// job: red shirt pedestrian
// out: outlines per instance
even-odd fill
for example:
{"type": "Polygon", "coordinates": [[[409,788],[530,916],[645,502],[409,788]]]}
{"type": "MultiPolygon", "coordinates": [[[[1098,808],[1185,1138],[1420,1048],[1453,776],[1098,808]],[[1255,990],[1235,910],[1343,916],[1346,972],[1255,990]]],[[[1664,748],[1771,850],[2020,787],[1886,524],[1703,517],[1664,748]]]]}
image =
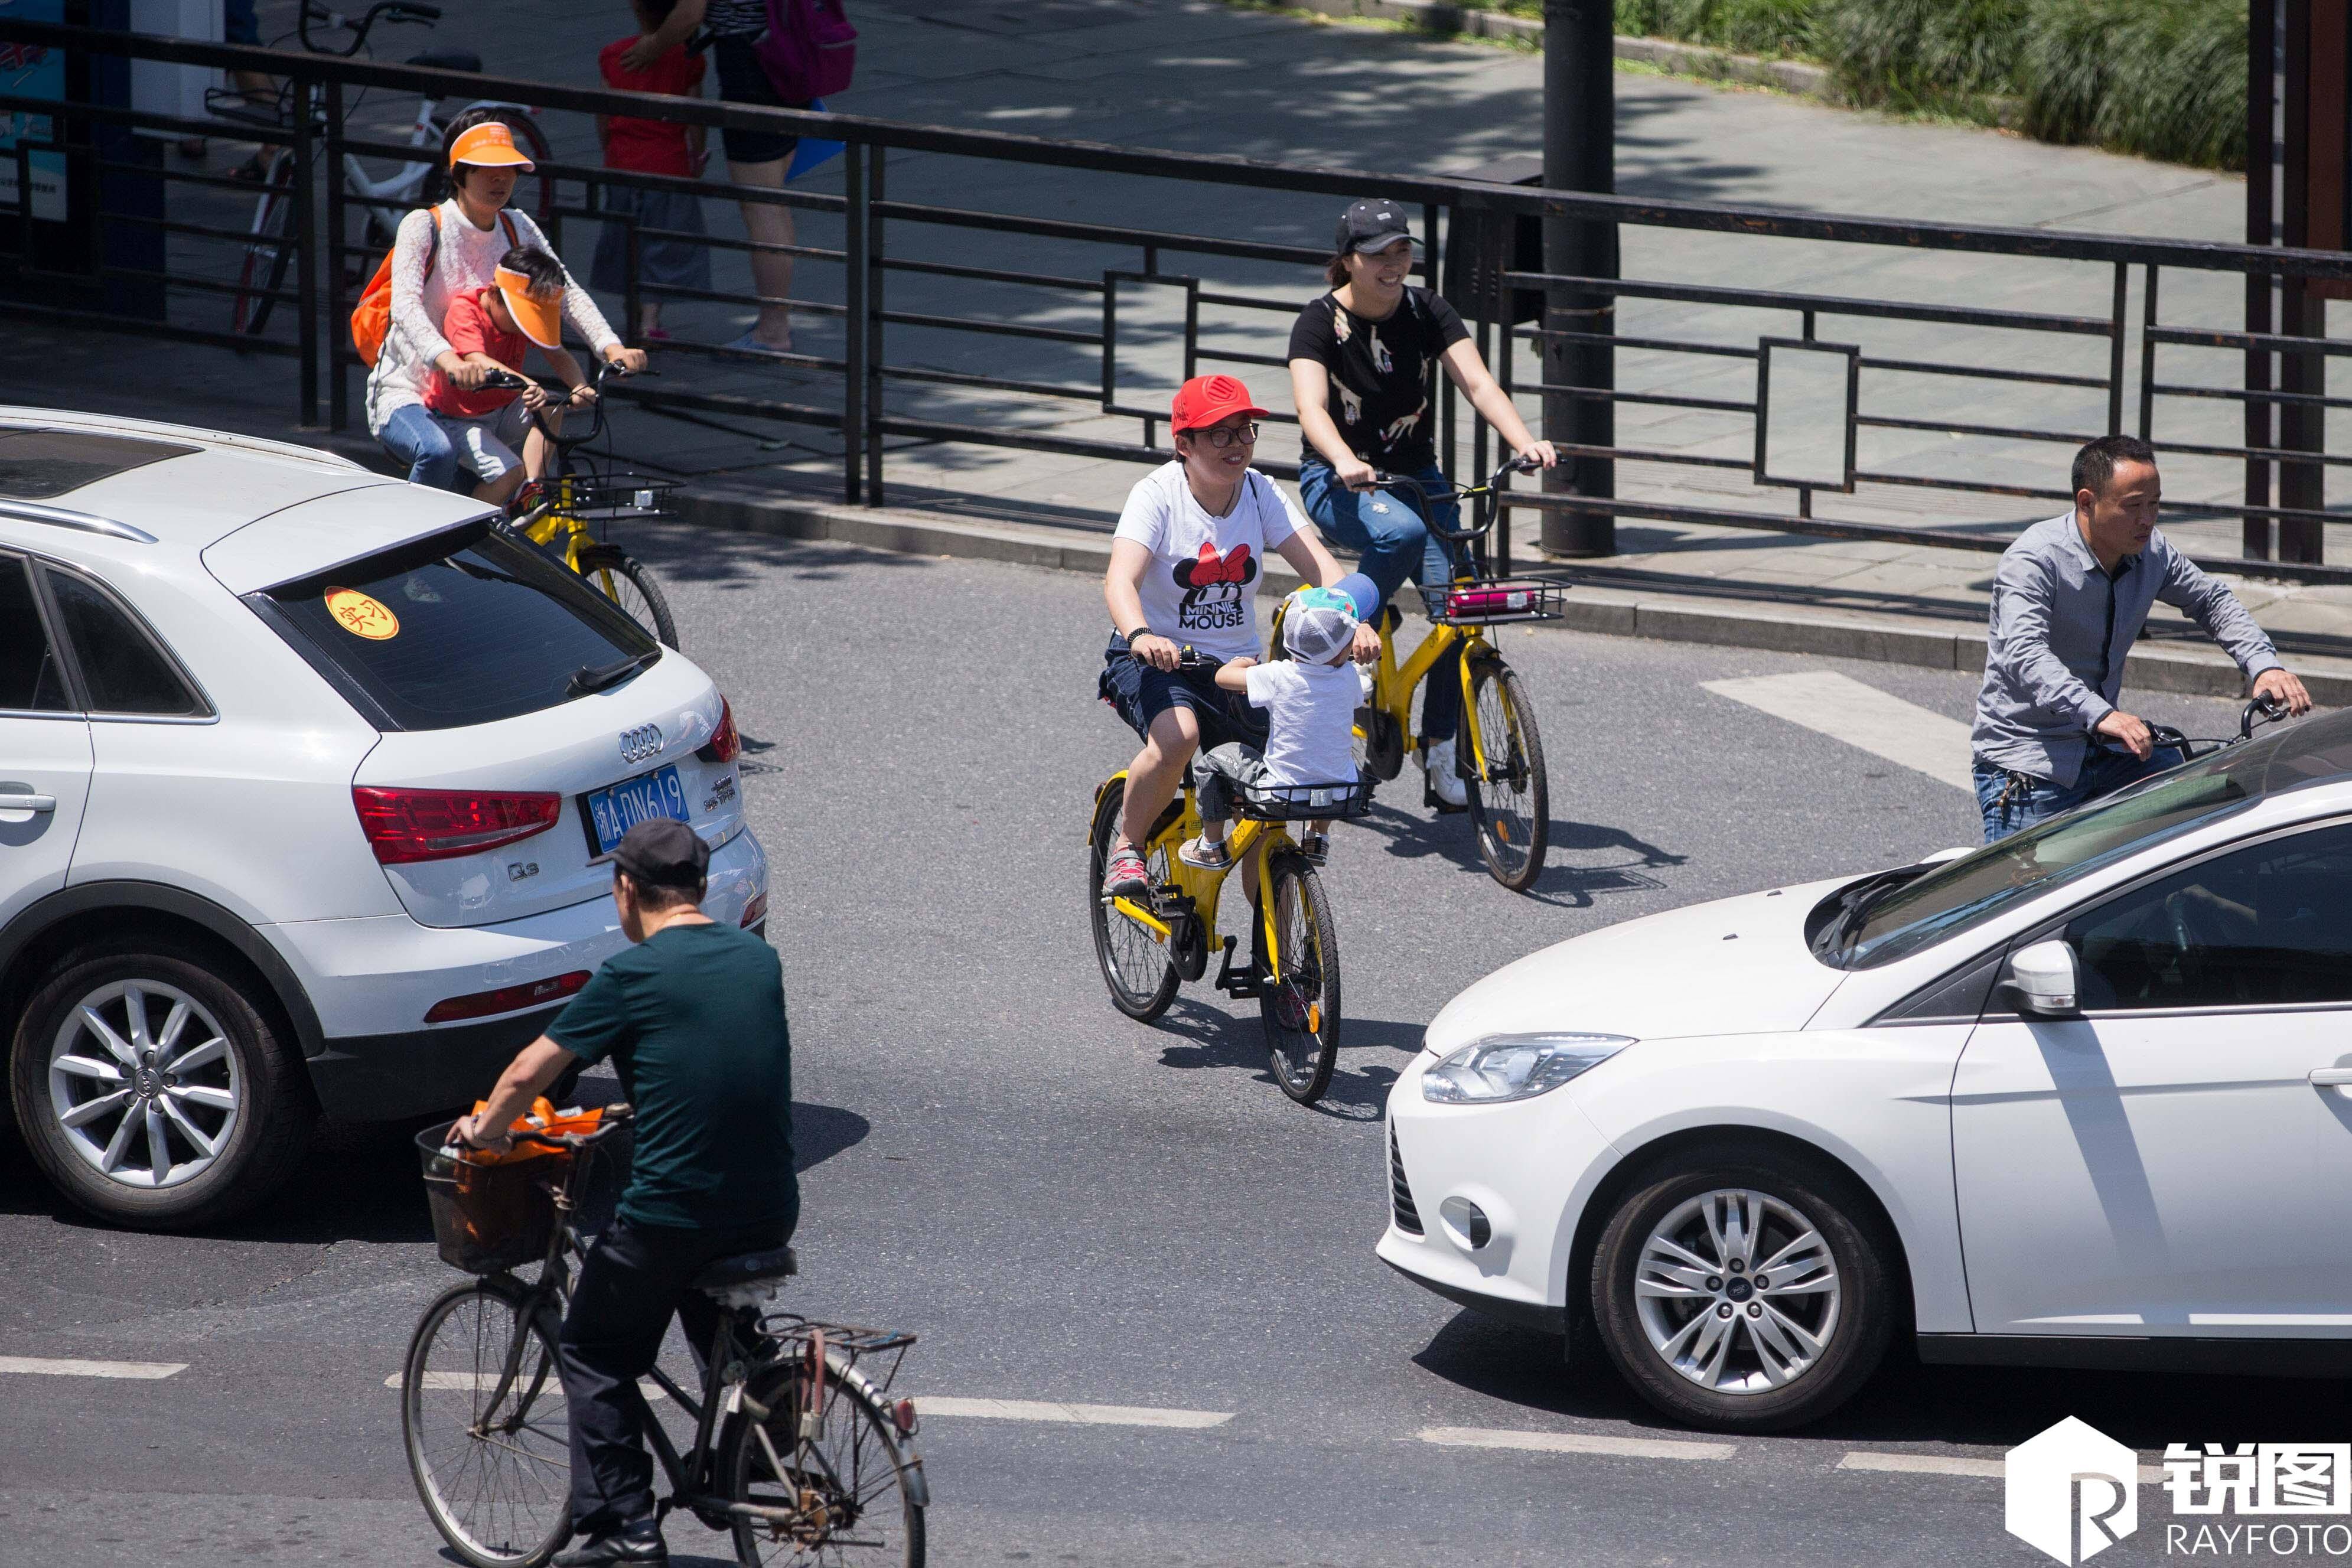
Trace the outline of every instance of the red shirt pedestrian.
{"type": "MultiPolygon", "coordinates": [[[[688,126],[627,116],[612,116],[604,120],[604,166],[636,172],[697,177],[698,172],[688,126]]],[[[613,89],[698,97],[705,70],[705,61],[677,45],[643,71],[627,71],[620,61],[624,53],[642,40],[639,34],[608,43],[598,54],[603,81],[613,89]]]]}

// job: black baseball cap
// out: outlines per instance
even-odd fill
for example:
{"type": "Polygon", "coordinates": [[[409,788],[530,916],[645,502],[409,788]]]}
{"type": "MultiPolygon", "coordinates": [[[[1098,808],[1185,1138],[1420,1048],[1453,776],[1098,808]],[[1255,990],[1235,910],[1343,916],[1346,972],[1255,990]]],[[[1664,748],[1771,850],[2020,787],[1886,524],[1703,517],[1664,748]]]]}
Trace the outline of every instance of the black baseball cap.
{"type": "Polygon", "coordinates": [[[656,817],[631,827],[613,852],[592,858],[590,865],[614,863],[639,884],[696,890],[706,884],[710,852],[708,844],[690,826],[672,819],[656,817]]]}
{"type": "Polygon", "coordinates": [[[1343,212],[1338,225],[1335,252],[1343,255],[1353,252],[1372,253],[1384,250],[1399,240],[1413,241],[1409,222],[1401,205],[1384,199],[1366,199],[1353,203],[1343,212]]]}

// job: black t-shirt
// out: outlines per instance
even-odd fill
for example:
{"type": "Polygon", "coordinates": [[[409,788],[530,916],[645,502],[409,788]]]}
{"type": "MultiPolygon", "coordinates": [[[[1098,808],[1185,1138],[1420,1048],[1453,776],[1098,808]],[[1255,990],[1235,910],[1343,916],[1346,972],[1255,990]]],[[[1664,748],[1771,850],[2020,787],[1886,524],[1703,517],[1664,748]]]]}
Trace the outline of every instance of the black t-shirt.
{"type": "MultiPolygon", "coordinates": [[[[1325,367],[1331,382],[1327,409],[1349,449],[1364,460],[1390,471],[1414,472],[1435,465],[1435,434],[1431,392],[1436,362],[1445,350],[1471,335],[1452,306],[1427,287],[1407,287],[1397,308],[1382,320],[1368,320],[1340,307],[1334,293],[1318,298],[1302,309],[1292,329],[1287,358],[1314,360],[1325,367]]],[[[1302,439],[1302,459],[1320,460],[1320,454],[1302,439]]]]}
{"type": "Polygon", "coordinates": [[[797,1212],[797,1190],[791,1141],[790,1046],[778,956],[761,939],[724,923],[672,925],[608,959],[546,1030],[549,1038],[591,1064],[611,1058],[636,1114],[633,1174],[619,1205],[619,1217],[640,1225],[729,1230],[791,1220],[797,1212]]]}

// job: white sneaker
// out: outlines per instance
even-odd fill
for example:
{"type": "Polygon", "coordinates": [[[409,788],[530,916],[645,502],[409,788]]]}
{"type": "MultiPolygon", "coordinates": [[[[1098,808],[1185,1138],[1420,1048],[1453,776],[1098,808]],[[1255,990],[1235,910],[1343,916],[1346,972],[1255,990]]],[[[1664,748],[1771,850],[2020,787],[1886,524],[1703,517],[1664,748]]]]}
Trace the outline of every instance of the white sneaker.
{"type": "Polygon", "coordinates": [[[1367,664],[1358,664],[1357,668],[1360,677],[1362,701],[1360,706],[1370,706],[1374,696],[1376,679],[1374,666],[1367,664]]]}
{"type": "Polygon", "coordinates": [[[1424,746],[1423,761],[1428,788],[1444,807],[1465,808],[1468,802],[1465,782],[1456,775],[1455,740],[1449,738],[1424,746]]]}

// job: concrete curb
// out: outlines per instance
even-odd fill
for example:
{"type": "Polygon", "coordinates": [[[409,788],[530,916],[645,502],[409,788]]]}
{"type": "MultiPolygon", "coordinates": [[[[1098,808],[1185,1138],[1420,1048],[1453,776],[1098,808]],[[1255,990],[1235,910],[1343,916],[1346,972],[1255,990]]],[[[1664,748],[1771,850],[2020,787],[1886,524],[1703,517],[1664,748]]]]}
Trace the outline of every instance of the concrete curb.
{"type": "MultiPolygon", "coordinates": [[[[1987,647],[1983,632],[1931,622],[1868,621],[1827,614],[1727,606],[1717,601],[1578,584],[1567,597],[1562,628],[1602,634],[1755,649],[1958,671],[1981,670],[1987,647]]],[[[682,496],[686,519],[700,526],[913,554],[985,560],[1099,575],[1108,562],[1110,537],[1036,525],[982,523],[912,510],[877,508],[725,490],[698,489],[682,496]]],[[[2241,695],[2244,683],[2234,664],[2216,650],[2159,646],[2137,647],[2126,662],[2126,680],[2139,689],[2220,696],[2241,695]]],[[[2316,701],[2327,706],[2352,706],[2352,662],[2301,659],[2293,664],[2316,701]]],[[[1296,578],[1279,559],[1267,561],[1267,582],[1287,588],[1296,578]]],[[[1409,584],[1399,598],[1416,612],[1419,600],[1409,584]]]]}
{"type": "MultiPolygon", "coordinates": [[[[1669,40],[1619,35],[1614,39],[1615,57],[1655,65],[1670,73],[1761,86],[1839,102],[1833,71],[1822,66],[1742,55],[1712,47],[1669,40]]],[[[1467,7],[1444,0],[1276,0],[1286,8],[1334,17],[1391,21],[1411,25],[1433,35],[1495,38],[1539,46],[1545,32],[1542,21],[1467,7]]]]}

